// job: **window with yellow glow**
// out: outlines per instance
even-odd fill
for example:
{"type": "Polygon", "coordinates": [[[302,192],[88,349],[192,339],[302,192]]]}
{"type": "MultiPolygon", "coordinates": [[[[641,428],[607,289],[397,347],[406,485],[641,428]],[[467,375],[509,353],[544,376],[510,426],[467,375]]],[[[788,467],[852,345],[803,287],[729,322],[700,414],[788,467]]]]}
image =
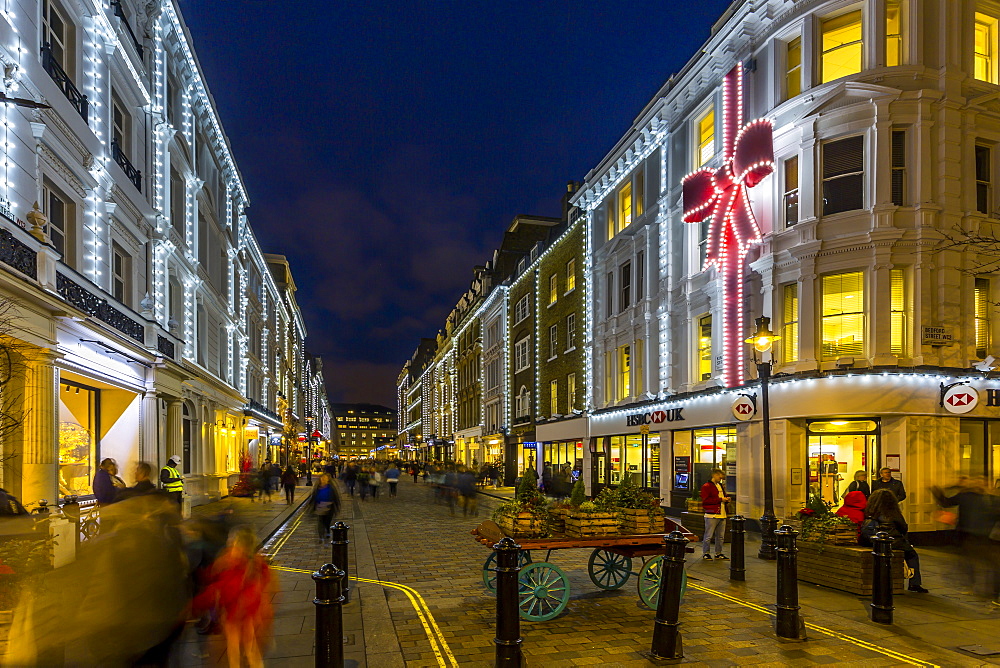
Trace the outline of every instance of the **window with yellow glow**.
{"type": "Polygon", "coordinates": [[[711,379],[712,375],[712,315],[705,315],[700,318],[698,322],[698,341],[697,345],[698,361],[698,375],[701,381],[711,379]]]}
{"type": "Polygon", "coordinates": [[[823,84],[861,71],[863,54],[862,11],[857,10],[840,16],[824,20],[821,25],[822,41],[821,68],[820,79],[823,84]]]}
{"type": "Polygon", "coordinates": [[[800,94],[802,90],[802,42],[801,37],[797,37],[786,43],[786,98],[789,99],[800,94]]]}
{"type": "Polygon", "coordinates": [[[555,380],[550,381],[549,413],[551,415],[558,413],[558,381],[554,379],[555,380]]]}
{"type": "Polygon", "coordinates": [[[976,357],[982,359],[987,356],[990,343],[989,311],[990,307],[990,280],[983,278],[976,278],[974,288],[975,338],[976,357]]]}
{"type": "Polygon", "coordinates": [[[864,356],[864,272],[850,272],[841,274],[827,275],[822,278],[822,318],[821,330],[823,359],[831,360],[846,356],[864,356]]]}
{"type": "Polygon", "coordinates": [[[698,166],[703,165],[712,159],[715,154],[714,137],[714,109],[710,109],[697,121],[698,152],[696,161],[698,166]]]}
{"type": "Polygon", "coordinates": [[[903,61],[903,13],[902,0],[885,0],[886,50],[886,60],[885,65],[891,67],[901,65],[903,61]]]}
{"type": "Polygon", "coordinates": [[[567,413],[571,413],[575,408],[576,386],[576,373],[571,373],[567,375],[567,413]]]}
{"type": "Polygon", "coordinates": [[[630,381],[632,361],[632,348],[629,344],[618,347],[618,395],[619,399],[626,398],[631,396],[631,385],[630,381]]]}
{"type": "Polygon", "coordinates": [[[618,197],[619,208],[618,215],[618,231],[620,231],[632,223],[633,219],[632,183],[628,182],[619,190],[618,197]]]}
{"type": "Polygon", "coordinates": [[[893,269],[890,273],[890,315],[891,319],[890,326],[890,352],[898,356],[905,356],[907,348],[906,343],[906,309],[905,278],[903,269],[893,269]]]}
{"type": "Polygon", "coordinates": [[[994,84],[998,83],[996,55],[997,25],[997,18],[978,12],[975,14],[974,35],[974,78],[994,84]]]}
{"type": "Polygon", "coordinates": [[[786,363],[798,361],[799,325],[799,306],[798,283],[791,283],[783,286],[782,297],[782,361],[786,363]]]}
{"type": "Polygon", "coordinates": [[[552,304],[556,302],[558,298],[558,281],[557,274],[553,273],[550,277],[549,282],[549,304],[552,304]]]}
{"type": "Polygon", "coordinates": [[[575,289],[575,259],[570,259],[566,265],[566,293],[570,292],[575,289]]]}

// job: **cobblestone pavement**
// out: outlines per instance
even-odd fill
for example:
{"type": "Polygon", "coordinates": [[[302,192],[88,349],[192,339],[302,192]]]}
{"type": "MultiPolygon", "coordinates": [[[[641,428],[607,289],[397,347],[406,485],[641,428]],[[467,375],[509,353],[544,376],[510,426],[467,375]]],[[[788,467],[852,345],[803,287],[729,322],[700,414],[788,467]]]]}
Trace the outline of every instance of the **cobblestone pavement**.
{"type": "MultiPolygon", "coordinates": [[[[748,559],[750,585],[730,585],[724,564],[697,562],[689,555],[688,566],[691,582],[681,612],[685,664],[708,666],[848,664],[878,666],[907,665],[975,666],[989,663],[945,648],[957,644],[941,637],[935,645],[906,628],[906,623],[927,624],[930,610],[949,606],[923,598],[924,618],[897,618],[901,625],[880,629],[865,619],[866,600],[825,590],[827,596],[802,596],[805,620],[828,631],[810,628],[808,641],[796,643],[777,642],[772,631],[773,617],[759,608],[772,608],[773,588],[766,586],[769,564],[748,559]],[[890,649],[894,654],[879,653],[878,648],[890,649]]],[[[479,517],[464,517],[460,508],[453,516],[446,505],[435,504],[432,491],[425,485],[401,482],[398,498],[361,502],[356,498],[345,503],[344,514],[352,527],[352,548],[358,576],[408,585],[421,594],[459,666],[492,666],[495,602],[483,587],[481,567],[489,551],[473,541],[468,532],[501,500],[480,495],[479,517]]],[[[639,602],[633,580],[614,593],[597,590],[587,575],[588,550],[553,551],[550,559],[569,575],[573,595],[565,612],[550,622],[521,622],[524,650],[529,665],[562,666],[652,666],[642,654],[650,645],[654,614],[639,602]]],[[[436,655],[412,603],[403,592],[371,584],[353,583],[355,598],[345,609],[346,654],[351,666],[449,666],[436,655]]],[[[312,660],[312,583],[307,574],[282,573],[283,592],[276,595],[276,635],[267,665],[305,665],[312,660]]],[[[319,544],[307,515],[274,557],[277,565],[311,571],[329,559],[329,546],[319,544]]],[[[983,645],[1000,636],[1000,618],[983,614],[982,619],[962,618],[983,645]]],[[[950,628],[954,619],[943,616],[940,621],[950,628]]],[[[533,554],[534,561],[545,559],[545,554],[533,554]]],[[[913,614],[905,605],[903,617],[913,614]]]]}

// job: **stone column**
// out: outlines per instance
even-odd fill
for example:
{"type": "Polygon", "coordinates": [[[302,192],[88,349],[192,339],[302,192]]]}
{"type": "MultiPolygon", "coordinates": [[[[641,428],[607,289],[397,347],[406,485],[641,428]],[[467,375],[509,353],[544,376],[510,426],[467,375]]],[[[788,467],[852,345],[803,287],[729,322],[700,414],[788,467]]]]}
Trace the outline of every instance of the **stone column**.
{"type": "Polygon", "coordinates": [[[183,455],[182,424],[182,400],[178,398],[169,398],[167,409],[166,434],[167,451],[166,458],[176,455],[183,455]]]}
{"type": "Polygon", "coordinates": [[[43,498],[53,504],[59,496],[58,479],[58,371],[54,363],[59,356],[48,350],[38,350],[25,361],[24,419],[21,430],[23,458],[21,500],[25,503],[34,503],[43,498]]]}
{"type": "Polygon", "coordinates": [[[140,460],[149,463],[153,468],[155,475],[160,465],[159,410],[159,398],[154,390],[147,390],[142,397],[140,405],[140,460]]]}

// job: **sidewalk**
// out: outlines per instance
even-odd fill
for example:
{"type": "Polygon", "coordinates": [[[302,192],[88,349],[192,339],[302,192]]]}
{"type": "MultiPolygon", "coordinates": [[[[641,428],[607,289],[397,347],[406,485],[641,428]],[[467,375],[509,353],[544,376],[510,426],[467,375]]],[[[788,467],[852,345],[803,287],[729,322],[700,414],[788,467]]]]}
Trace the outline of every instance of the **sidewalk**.
{"type": "Polygon", "coordinates": [[[274,493],[272,497],[273,501],[265,503],[258,499],[254,500],[242,497],[227,497],[211,503],[192,507],[191,513],[192,518],[205,517],[232,510],[242,523],[252,526],[261,545],[302,505],[312,492],[312,487],[301,485],[296,487],[295,500],[292,505],[286,505],[283,491],[274,493]]]}

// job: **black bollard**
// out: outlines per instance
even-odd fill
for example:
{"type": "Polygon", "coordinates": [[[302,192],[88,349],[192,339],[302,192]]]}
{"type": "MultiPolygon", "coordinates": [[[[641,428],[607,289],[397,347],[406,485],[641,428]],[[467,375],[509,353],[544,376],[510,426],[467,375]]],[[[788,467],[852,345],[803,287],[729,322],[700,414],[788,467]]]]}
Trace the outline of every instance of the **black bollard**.
{"type": "Polygon", "coordinates": [[[345,604],[350,602],[349,569],[349,546],[348,531],[351,527],[342,521],[337,521],[331,528],[331,555],[332,563],[337,564],[344,574],[342,582],[341,589],[345,604]]]}
{"type": "Polygon", "coordinates": [[[777,561],[777,603],[776,632],[779,638],[794,639],[805,639],[805,626],[799,614],[797,579],[796,537],[798,532],[788,525],[784,525],[775,532],[777,561]]]}
{"type": "Polygon", "coordinates": [[[523,664],[521,648],[519,605],[518,595],[519,585],[518,581],[520,568],[519,563],[520,546],[510,537],[505,537],[493,547],[496,552],[496,616],[495,665],[507,668],[520,668],[523,664]]]}
{"type": "Polygon", "coordinates": [[[679,613],[685,553],[688,540],[680,531],[675,530],[663,538],[665,554],[661,562],[660,589],[653,632],[650,657],[655,660],[670,660],[683,658],[682,639],[679,630],[679,613]]]}
{"type": "Polygon", "coordinates": [[[873,551],[872,601],[870,605],[870,618],[873,622],[883,624],[893,624],[893,597],[892,564],[893,553],[891,548],[892,537],[884,531],[878,531],[872,539],[873,551]]]}
{"type": "Polygon", "coordinates": [[[344,664],[344,645],[342,607],[344,600],[340,590],[344,573],[328,562],[311,575],[316,584],[316,597],[313,602],[316,608],[315,668],[342,668],[344,664]]]}
{"type": "Polygon", "coordinates": [[[731,518],[731,546],[730,581],[745,581],[745,518],[739,514],[731,518]]]}

